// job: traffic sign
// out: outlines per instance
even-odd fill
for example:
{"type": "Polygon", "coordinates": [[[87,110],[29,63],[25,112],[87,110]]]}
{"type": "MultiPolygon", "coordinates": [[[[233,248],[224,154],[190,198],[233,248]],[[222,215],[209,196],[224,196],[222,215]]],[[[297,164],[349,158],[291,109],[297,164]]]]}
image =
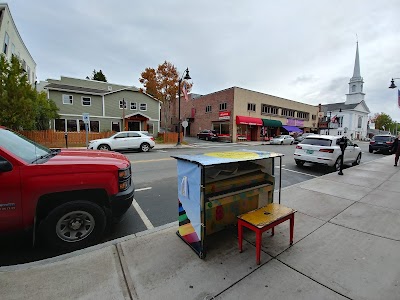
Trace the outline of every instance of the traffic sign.
{"type": "Polygon", "coordinates": [[[90,120],[89,113],[84,113],[82,114],[82,118],[84,122],[84,123],[89,124],[90,120]]]}
{"type": "Polygon", "coordinates": [[[188,121],[186,120],[185,119],[182,123],[182,125],[184,128],[188,127],[188,121]]]}

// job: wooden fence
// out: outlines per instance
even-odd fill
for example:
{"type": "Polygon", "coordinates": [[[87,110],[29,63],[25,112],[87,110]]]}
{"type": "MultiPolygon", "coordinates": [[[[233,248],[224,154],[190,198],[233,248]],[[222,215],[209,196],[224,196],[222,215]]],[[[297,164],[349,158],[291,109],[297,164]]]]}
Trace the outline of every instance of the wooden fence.
{"type": "MultiPolygon", "coordinates": [[[[19,133],[31,140],[36,142],[47,147],[56,148],[65,148],[66,146],[65,133],[57,131],[49,130],[43,131],[19,131],[19,133]]],[[[86,132],[68,132],[68,147],[86,147],[86,132]]],[[[157,137],[161,137],[164,143],[177,143],[178,137],[178,133],[172,132],[165,133],[159,133],[157,137]]],[[[116,132],[101,132],[99,133],[88,133],[88,141],[96,139],[106,138],[110,136],[116,132]]],[[[181,141],[183,141],[183,133],[181,133],[181,141]]]]}
{"type": "MultiPolygon", "coordinates": [[[[65,132],[57,132],[50,130],[46,130],[44,131],[20,131],[19,133],[31,140],[36,142],[47,147],[58,148],[66,148],[65,132]]],[[[86,147],[86,132],[68,132],[68,147],[86,147]]],[[[108,132],[92,133],[92,132],[88,134],[88,141],[96,139],[106,138],[110,136],[116,132],[108,132]]]]}

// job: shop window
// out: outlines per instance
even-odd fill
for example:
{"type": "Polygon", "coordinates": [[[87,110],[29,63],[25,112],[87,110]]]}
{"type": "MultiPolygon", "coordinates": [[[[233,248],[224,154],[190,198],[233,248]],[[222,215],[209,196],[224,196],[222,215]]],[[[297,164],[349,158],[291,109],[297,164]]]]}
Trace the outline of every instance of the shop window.
{"type": "Polygon", "coordinates": [[[251,111],[255,112],[256,110],[256,104],[252,103],[248,103],[248,105],[247,110],[250,111],[251,111]]]}
{"type": "Polygon", "coordinates": [[[208,113],[212,111],[212,109],[211,105],[207,105],[206,108],[206,113],[208,113]]]}
{"type": "Polygon", "coordinates": [[[220,103],[219,105],[219,109],[220,111],[224,111],[227,110],[227,103],[220,103]]]}

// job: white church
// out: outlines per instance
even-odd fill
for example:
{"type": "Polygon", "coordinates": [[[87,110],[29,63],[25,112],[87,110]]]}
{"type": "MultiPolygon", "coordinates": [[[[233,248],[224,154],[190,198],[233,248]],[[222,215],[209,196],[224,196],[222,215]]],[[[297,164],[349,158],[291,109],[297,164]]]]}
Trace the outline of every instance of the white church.
{"type": "Polygon", "coordinates": [[[368,115],[370,111],[364,100],[365,94],[363,91],[363,79],[360,73],[360,62],[359,58],[358,41],[357,44],[355,62],[353,75],[349,83],[349,91],[346,95],[346,102],[326,104],[320,106],[320,113],[319,117],[323,117],[323,121],[327,121],[325,128],[320,128],[320,134],[324,134],[345,136],[350,139],[362,140],[367,137],[368,115]]]}

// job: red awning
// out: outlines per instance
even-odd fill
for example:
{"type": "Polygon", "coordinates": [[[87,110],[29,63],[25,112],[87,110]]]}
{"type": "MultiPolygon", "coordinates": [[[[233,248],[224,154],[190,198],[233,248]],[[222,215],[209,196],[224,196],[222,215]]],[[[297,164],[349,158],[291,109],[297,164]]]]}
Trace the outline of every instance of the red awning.
{"type": "Polygon", "coordinates": [[[243,124],[252,125],[263,126],[263,124],[262,119],[258,118],[251,117],[245,116],[236,116],[236,124],[243,124]]]}

